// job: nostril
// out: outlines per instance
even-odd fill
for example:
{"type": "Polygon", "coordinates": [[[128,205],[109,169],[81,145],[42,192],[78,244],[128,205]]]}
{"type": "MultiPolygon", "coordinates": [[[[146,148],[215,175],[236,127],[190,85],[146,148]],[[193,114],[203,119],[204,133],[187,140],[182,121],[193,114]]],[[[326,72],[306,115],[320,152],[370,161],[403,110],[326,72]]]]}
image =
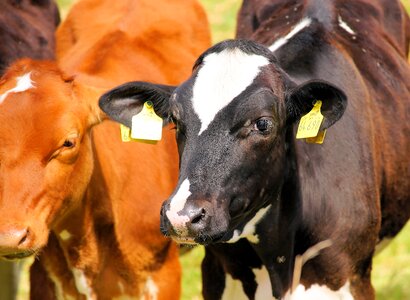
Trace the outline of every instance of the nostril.
{"type": "Polygon", "coordinates": [[[204,208],[202,208],[201,212],[197,215],[192,218],[191,223],[191,224],[195,224],[200,222],[205,216],[206,213],[204,208]]]}
{"type": "Polygon", "coordinates": [[[23,231],[25,232],[22,232],[22,236],[19,242],[18,241],[18,246],[22,245],[23,243],[27,241],[29,234],[29,230],[28,228],[23,231]]]}

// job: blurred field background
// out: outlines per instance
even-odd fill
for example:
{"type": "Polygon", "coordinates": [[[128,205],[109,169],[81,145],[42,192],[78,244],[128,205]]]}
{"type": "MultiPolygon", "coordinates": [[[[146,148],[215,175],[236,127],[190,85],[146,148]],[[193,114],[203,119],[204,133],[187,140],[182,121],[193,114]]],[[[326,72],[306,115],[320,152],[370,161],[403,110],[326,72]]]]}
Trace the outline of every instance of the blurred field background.
{"type": "MultiPolygon", "coordinates": [[[[373,285],[375,286],[378,300],[410,300],[410,223],[402,231],[380,254],[375,257],[372,278],[373,285]]],[[[229,38],[233,38],[236,24],[236,14],[242,1],[240,0],[200,0],[206,9],[211,26],[213,43],[229,38]]],[[[202,299],[201,294],[201,279],[200,266],[204,251],[202,247],[197,247],[181,258],[183,270],[183,278],[182,287],[183,291],[182,300],[193,300],[202,299]]],[[[27,271],[29,267],[27,262],[19,291],[19,300],[24,300],[29,299],[28,292],[29,289],[27,271]]],[[[75,0],[56,0],[58,1],[62,17],[63,19],[71,5],[75,0]]],[[[410,0],[402,0],[408,12],[410,12],[410,0]]]]}

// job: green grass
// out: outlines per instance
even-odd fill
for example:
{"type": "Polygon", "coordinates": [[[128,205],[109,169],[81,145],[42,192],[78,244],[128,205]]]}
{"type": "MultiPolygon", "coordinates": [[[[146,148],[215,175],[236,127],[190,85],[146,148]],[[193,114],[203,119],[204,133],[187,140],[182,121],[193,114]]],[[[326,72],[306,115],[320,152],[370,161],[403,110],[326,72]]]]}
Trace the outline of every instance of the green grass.
{"type": "MultiPolygon", "coordinates": [[[[372,280],[376,290],[378,300],[401,300],[410,299],[410,225],[409,223],[393,242],[374,259],[374,266],[372,276],[372,280]]],[[[234,37],[234,29],[236,22],[236,13],[239,8],[241,1],[237,0],[201,0],[207,11],[212,31],[214,43],[225,39],[234,37]]],[[[197,247],[181,258],[181,263],[183,267],[183,274],[182,285],[183,291],[182,300],[192,300],[201,299],[201,283],[200,264],[204,254],[203,247],[197,247]]],[[[28,299],[28,281],[26,271],[21,285],[19,300],[28,299]]],[[[62,13],[64,17],[72,0],[58,0],[62,13]]],[[[409,12],[410,10],[410,1],[402,1],[409,12]]]]}

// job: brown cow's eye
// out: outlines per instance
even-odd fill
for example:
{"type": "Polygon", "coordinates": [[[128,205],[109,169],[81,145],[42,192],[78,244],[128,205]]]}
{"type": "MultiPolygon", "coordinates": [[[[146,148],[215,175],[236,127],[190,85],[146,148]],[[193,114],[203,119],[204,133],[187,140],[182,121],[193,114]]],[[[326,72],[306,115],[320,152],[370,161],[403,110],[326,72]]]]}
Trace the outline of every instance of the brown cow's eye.
{"type": "Polygon", "coordinates": [[[76,145],[75,144],[74,140],[65,140],[63,144],[63,147],[68,148],[72,148],[76,145]]]}

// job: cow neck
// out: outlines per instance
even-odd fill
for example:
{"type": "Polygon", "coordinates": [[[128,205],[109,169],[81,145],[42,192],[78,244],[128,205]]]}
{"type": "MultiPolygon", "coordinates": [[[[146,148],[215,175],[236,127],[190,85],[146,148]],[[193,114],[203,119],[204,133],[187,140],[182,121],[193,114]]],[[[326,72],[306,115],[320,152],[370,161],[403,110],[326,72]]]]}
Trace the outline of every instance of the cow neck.
{"type": "Polygon", "coordinates": [[[272,286],[272,290],[274,298],[280,298],[284,296],[286,292],[290,288],[293,271],[295,251],[295,238],[301,216],[301,204],[300,187],[297,174],[297,162],[295,153],[294,136],[292,128],[289,128],[286,133],[286,166],[285,177],[277,199],[273,199],[272,206],[268,214],[258,225],[257,231],[259,236],[263,236],[258,244],[251,244],[258,255],[261,259],[269,274],[272,286]]]}

